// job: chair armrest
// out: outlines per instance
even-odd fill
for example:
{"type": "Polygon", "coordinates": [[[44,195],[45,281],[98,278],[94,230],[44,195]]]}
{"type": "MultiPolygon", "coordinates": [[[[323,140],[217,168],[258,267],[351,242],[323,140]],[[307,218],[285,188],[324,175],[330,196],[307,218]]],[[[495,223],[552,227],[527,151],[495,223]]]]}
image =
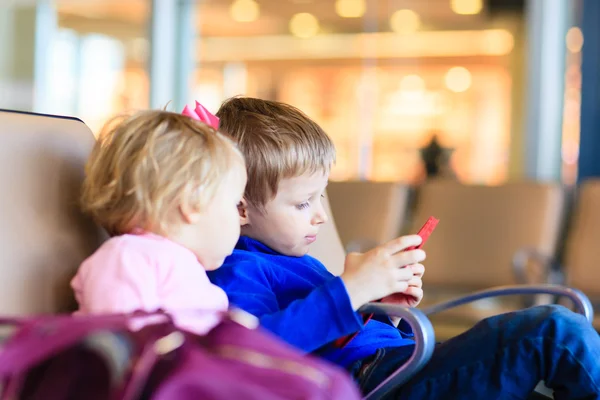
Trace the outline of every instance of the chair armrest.
{"type": "Polygon", "coordinates": [[[369,303],[359,309],[359,313],[385,315],[392,317],[400,317],[411,326],[414,335],[415,345],[415,349],[409,360],[392,374],[364,398],[370,400],[382,398],[392,389],[405,383],[428,363],[432,355],[435,345],[435,336],[432,324],[423,312],[413,308],[408,308],[391,304],[377,303],[369,303]]]}
{"type": "Polygon", "coordinates": [[[592,304],[587,296],[578,290],[559,285],[547,284],[542,285],[525,285],[503,286],[484,290],[459,298],[422,309],[424,314],[430,315],[482,299],[487,298],[513,295],[538,294],[549,294],[559,296],[567,297],[573,302],[577,312],[585,316],[588,321],[592,322],[594,314],[592,304]]]}
{"type": "Polygon", "coordinates": [[[512,259],[512,268],[517,283],[522,284],[535,283],[529,281],[527,274],[527,267],[530,261],[536,261],[542,265],[542,275],[543,283],[560,284],[564,284],[564,276],[560,271],[560,266],[557,260],[553,257],[541,252],[534,248],[522,248],[515,253],[512,259]]]}

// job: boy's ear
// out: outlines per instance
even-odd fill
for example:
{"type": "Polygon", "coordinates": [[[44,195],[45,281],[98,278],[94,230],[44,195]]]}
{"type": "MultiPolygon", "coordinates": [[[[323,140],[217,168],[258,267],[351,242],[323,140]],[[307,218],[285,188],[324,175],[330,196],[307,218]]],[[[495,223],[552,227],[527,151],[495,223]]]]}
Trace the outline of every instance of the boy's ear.
{"type": "Polygon", "coordinates": [[[250,221],[248,209],[248,203],[245,198],[242,198],[242,199],[238,205],[238,211],[240,218],[240,226],[245,226],[250,224],[250,221]]]}

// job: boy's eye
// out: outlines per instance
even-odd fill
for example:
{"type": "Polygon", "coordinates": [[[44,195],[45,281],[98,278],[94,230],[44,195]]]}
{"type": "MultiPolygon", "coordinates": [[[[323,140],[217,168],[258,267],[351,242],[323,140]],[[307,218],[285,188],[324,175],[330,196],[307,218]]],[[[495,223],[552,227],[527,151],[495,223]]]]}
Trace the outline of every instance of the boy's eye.
{"type": "Polygon", "coordinates": [[[305,203],[298,204],[296,207],[297,209],[301,210],[305,209],[310,206],[309,202],[305,202],[305,203]]]}

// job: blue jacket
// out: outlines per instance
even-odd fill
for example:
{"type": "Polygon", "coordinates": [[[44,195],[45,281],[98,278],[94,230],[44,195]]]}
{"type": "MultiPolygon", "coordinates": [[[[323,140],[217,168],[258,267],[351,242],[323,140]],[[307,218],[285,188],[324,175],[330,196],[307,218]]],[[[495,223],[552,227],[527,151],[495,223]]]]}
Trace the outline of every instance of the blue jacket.
{"type": "Polygon", "coordinates": [[[210,280],[227,292],[231,304],[259,317],[262,326],[287,342],[307,352],[319,351],[321,356],[342,366],[347,366],[355,361],[374,354],[377,349],[384,347],[397,347],[414,343],[410,338],[410,328],[405,324],[406,333],[394,327],[388,318],[371,320],[364,328],[361,316],[354,311],[342,280],[328,272],[320,262],[311,256],[293,257],[282,255],[255,240],[242,236],[232,255],[227,258],[222,267],[209,273],[210,280]],[[340,349],[329,346],[334,340],[357,331],[361,331],[345,348],[340,349]]]}

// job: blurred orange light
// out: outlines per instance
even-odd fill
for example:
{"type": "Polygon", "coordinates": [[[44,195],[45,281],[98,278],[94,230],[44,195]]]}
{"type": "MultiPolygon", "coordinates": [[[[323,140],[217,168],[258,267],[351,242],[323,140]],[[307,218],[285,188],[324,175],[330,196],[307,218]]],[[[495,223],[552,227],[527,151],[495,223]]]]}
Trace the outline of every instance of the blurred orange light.
{"type": "Polygon", "coordinates": [[[571,27],[568,31],[566,37],[566,42],[568,50],[573,53],[577,53],[581,51],[584,41],[583,33],[579,27],[571,27]]]}
{"type": "Polygon", "coordinates": [[[483,3],[482,0],[450,0],[450,4],[452,11],[456,13],[462,15],[474,15],[480,13],[483,7],[483,3]]]}
{"type": "Polygon", "coordinates": [[[291,33],[295,36],[301,38],[309,38],[315,36],[319,31],[320,27],[319,22],[315,16],[309,13],[296,13],[291,19],[289,23],[289,28],[291,33]]]}
{"type": "Polygon", "coordinates": [[[336,12],[340,17],[347,18],[358,18],[364,16],[366,9],[366,0],[337,0],[335,4],[335,8],[336,12]]]}
{"type": "Polygon", "coordinates": [[[394,12],[390,18],[390,26],[393,31],[399,33],[405,34],[414,32],[418,30],[421,24],[420,16],[415,12],[411,10],[407,9],[402,9],[394,12]]]}
{"type": "Polygon", "coordinates": [[[230,14],[233,20],[237,22],[250,22],[254,21],[259,18],[260,10],[258,3],[254,0],[235,0],[230,7],[230,14]]]}
{"type": "Polygon", "coordinates": [[[402,78],[400,85],[401,89],[407,91],[421,91],[425,89],[425,83],[423,79],[418,75],[412,74],[414,75],[408,75],[402,78]]]}
{"type": "Polygon", "coordinates": [[[471,72],[470,74],[469,70],[463,67],[453,67],[446,72],[445,79],[445,83],[448,89],[452,91],[457,93],[464,92],[470,88],[472,81],[471,72]]]}

